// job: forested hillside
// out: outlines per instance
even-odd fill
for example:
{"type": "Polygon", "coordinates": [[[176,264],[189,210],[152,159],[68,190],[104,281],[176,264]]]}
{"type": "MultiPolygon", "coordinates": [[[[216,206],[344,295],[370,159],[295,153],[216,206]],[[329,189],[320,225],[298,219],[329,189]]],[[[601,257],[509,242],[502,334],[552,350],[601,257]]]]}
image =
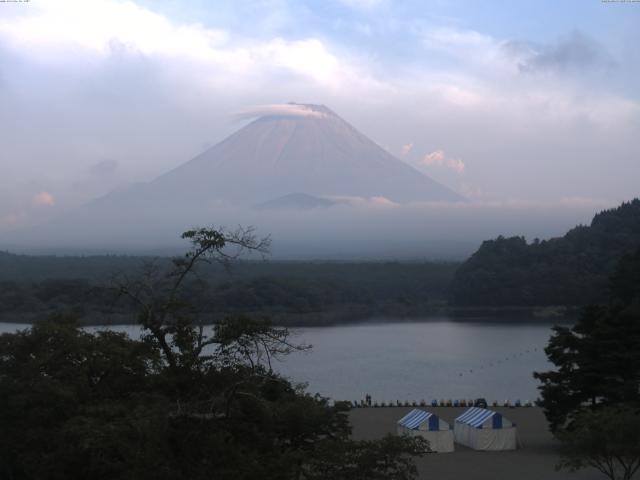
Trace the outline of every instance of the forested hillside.
{"type": "Polygon", "coordinates": [[[569,231],[565,236],[544,241],[535,240],[530,244],[522,237],[505,238],[501,236],[494,240],[485,241],[481,246],[457,271],[451,286],[451,299],[453,304],[460,306],[480,305],[493,306],[508,306],[583,305],[607,300],[608,278],[612,273],[619,259],[640,246],[640,200],[635,199],[618,207],[596,214],[589,226],[579,226],[569,231]]]}
{"type": "MultiPolygon", "coordinates": [[[[324,324],[358,320],[374,316],[422,315],[440,308],[446,303],[449,285],[458,264],[421,262],[413,263],[382,262],[378,263],[250,262],[236,262],[229,272],[218,265],[201,265],[196,278],[186,287],[190,300],[205,314],[216,318],[232,313],[242,312],[268,315],[281,324],[324,324]]],[[[169,258],[110,256],[81,257],[25,256],[0,253],[0,321],[15,321],[30,322],[59,311],[74,312],[85,323],[132,322],[133,306],[115,296],[109,287],[114,276],[126,275],[133,279],[140,274],[142,267],[151,263],[161,270],[170,266],[169,258]]]]}

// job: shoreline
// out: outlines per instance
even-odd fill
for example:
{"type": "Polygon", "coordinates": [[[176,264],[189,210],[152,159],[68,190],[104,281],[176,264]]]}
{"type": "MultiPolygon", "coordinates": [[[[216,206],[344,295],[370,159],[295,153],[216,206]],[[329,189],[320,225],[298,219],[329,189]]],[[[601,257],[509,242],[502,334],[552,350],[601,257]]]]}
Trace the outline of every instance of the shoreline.
{"type": "MultiPolygon", "coordinates": [[[[351,326],[360,324],[393,323],[421,323],[443,321],[466,323],[557,324],[571,324],[575,322],[581,307],[550,306],[542,307],[521,307],[515,306],[493,307],[456,307],[443,306],[408,312],[401,309],[394,314],[386,310],[382,312],[366,312],[350,310],[336,310],[298,313],[292,312],[266,312],[271,319],[274,326],[293,328],[351,326]]],[[[0,317],[0,323],[29,325],[41,321],[54,314],[59,313],[78,314],[80,326],[112,326],[135,325],[134,313],[90,313],[85,316],[72,311],[29,313],[25,312],[3,313],[0,317]]],[[[227,316],[240,314],[241,312],[226,312],[224,313],[204,315],[205,324],[214,325],[217,319],[227,316]]],[[[264,312],[246,311],[242,314],[264,316],[264,312]]]]}

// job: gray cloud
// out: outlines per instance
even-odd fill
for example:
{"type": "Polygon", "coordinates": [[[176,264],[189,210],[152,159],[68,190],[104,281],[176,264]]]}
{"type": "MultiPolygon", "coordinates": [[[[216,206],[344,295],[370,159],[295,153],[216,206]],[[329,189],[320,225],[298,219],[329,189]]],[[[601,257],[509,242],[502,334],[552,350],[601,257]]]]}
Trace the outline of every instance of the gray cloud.
{"type": "Polygon", "coordinates": [[[287,116],[320,117],[325,115],[321,112],[313,109],[306,105],[291,103],[286,104],[275,104],[254,106],[233,114],[233,117],[239,120],[255,118],[261,116],[287,116]]]}
{"type": "Polygon", "coordinates": [[[561,37],[555,43],[543,45],[527,41],[514,40],[506,42],[502,47],[505,55],[516,62],[520,71],[526,73],[561,72],[572,70],[597,69],[610,69],[614,64],[613,60],[604,48],[592,38],[579,31],[574,31],[569,34],[561,37]]]}
{"type": "Polygon", "coordinates": [[[113,175],[117,171],[119,166],[117,161],[112,159],[106,159],[93,164],[90,166],[88,170],[91,175],[98,176],[108,176],[113,175]]]}

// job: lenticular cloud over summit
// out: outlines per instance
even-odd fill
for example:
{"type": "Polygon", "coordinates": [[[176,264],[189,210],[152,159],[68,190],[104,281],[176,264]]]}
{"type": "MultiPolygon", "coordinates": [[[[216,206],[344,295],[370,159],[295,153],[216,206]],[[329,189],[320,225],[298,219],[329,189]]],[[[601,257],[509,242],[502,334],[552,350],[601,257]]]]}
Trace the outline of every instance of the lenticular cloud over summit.
{"type": "Polygon", "coordinates": [[[325,114],[305,104],[287,103],[289,104],[281,104],[259,105],[248,108],[234,114],[233,117],[239,120],[248,119],[264,116],[273,116],[294,117],[298,116],[303,117],[311,117],[322,118],[325,114]]]}

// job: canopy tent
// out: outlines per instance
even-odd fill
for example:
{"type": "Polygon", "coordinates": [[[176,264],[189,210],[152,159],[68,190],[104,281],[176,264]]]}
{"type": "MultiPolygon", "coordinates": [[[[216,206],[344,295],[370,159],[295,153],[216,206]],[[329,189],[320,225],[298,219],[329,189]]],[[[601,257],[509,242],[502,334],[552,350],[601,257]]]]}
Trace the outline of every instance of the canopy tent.
{"type": "Polygon", "coordinates": [[[467,410],[461,415],[455,419],[454,429],[455,441],[460,444],[464,445],[476,450],[512,450],[516,449],[516,426],[510,421],[497,412],[481,408],[473,407],[467,410]]]}
{"type": "Polygon", "coordinates": [[[430,449],[435,452],[454,452],[454,435],[449,424],[434,414],[430,412],[418,409],[414,409],[397,422],[397,432],[399,435],[420,436],[426,439],[429,443],[430,449]]]}

